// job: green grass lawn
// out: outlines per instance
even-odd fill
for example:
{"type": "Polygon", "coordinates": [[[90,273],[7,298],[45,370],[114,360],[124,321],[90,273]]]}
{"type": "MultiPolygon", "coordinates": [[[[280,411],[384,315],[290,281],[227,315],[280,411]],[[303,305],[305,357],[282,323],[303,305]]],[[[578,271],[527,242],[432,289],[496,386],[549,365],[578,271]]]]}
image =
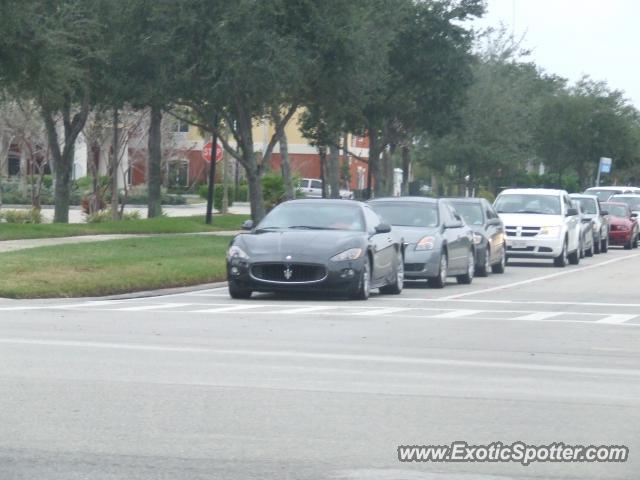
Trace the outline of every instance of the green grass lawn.
{"type": "Polygon", "coordinates": [[[230,237],[195,236],[169,236],[163,237],[129,239],[45,247],[0,254],[0,297],[19,298],[37,298],[98,296],[161,288],[193,285],[226,279],[225,256],[230,237]]]}
{"type": "Polygon", "coordinates": [[[16,224],[0,223],[0,241],[9,240],[75,236],[80,235],[113,234],[143,234],[166,233],[190,233],[226,230],[239,230],[243,222],[251,217],[247,215],[214,215],[213,225],[205,225],[203,216],[179,217],[164,217],[140,220],[134,220],[88,224],[16,224]]]}

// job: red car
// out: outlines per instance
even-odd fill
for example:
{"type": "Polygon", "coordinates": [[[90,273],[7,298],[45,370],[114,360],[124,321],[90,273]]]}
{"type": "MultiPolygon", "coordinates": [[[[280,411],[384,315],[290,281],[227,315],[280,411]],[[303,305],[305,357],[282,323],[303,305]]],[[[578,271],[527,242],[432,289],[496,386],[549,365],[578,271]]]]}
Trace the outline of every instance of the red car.
{"type": "Polygon", "coordinates": [[[637,248],[640,234],[637,218],[637,215],[632,213],[628,205],[624,203],[612,202],[607,202],[602,204],[603,209],[607,211],[610,217],[610,222],[609,241],[610,245],[622,245],[626,249],[637,248]]]}

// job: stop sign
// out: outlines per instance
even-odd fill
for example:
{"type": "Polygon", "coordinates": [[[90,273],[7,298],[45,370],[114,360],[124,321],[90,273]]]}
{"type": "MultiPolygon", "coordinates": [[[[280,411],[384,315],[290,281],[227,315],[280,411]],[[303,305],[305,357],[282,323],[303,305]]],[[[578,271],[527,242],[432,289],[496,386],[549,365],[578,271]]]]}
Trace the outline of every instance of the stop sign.
{"type": "MultiPolygon", "coordinates": [[[[212,154],[212,142],[208,142],[203,148],[202,155],[205,161],[209,163],[211,162],[212,154]]],[[[216,162],[218,162],[222,159],[223,155],[223,148],[218,142],[216,145],[216,155],[215,153],[216,162]]]]}

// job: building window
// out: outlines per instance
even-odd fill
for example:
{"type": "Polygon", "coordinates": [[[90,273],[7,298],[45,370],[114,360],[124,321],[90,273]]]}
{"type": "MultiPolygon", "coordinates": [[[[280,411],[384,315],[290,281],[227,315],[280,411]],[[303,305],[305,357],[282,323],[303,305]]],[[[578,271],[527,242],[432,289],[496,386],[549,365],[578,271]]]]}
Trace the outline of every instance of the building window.
{"type": "Polygon", "coordinates": [[[10,156],[8,159],[8,172],[9,176],[16,176],[20,175],[20,158],[15,156],[10,156]]]}
{"type": "Polygon", "coordinates": [[[177,119],[174,123],[174,127],[173,129],[174,133],[188,133],[189,129],[189,124],[186,122],[182,120],[177,119]]]}

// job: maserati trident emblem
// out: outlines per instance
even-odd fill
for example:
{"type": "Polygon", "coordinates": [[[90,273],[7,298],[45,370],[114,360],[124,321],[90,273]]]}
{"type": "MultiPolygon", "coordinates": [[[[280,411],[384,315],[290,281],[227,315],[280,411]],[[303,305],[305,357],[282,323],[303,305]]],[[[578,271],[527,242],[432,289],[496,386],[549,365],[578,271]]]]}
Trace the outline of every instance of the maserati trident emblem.
{"type": "Polygon", "coordinates": [[[291,268],[292,267],[287,266],[287,267],[284,271],[284,276],[286,280],[290,280],[292,278],[293,272],[291,268]]]}

